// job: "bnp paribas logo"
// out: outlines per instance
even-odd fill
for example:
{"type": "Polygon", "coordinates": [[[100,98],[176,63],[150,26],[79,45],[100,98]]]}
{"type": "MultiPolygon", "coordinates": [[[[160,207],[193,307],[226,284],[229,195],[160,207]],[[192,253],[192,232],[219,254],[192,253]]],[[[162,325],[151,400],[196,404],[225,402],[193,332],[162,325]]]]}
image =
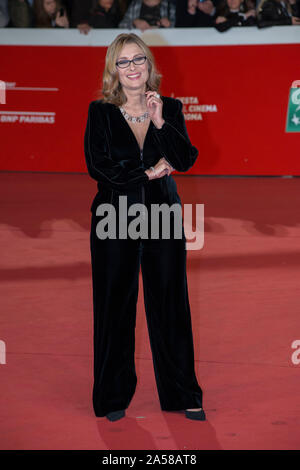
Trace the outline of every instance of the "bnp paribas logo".
{"type": "Polygon", "coordinates": [[[286,132],[300,132],[300,80],[295,80],[292,84],[290,89],[288,107],[287,113],[286,128],[286,132]]]}

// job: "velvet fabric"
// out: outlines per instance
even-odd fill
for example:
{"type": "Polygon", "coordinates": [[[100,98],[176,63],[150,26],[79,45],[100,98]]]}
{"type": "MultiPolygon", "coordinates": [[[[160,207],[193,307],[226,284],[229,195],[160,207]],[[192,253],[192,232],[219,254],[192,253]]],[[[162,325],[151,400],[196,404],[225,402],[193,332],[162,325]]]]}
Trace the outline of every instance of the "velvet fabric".
{"type": "MultiPolygon", "coordinates": [[[[186,271],[186,242],[182,220],[182,238],[175,238],[173,229],[169,239],[157,238],[114,238],[99,239],[96,233],[96,227],[101,217],[96,214],[97,206],[107,201],[115,207],[117,221],[119,217],[119,195],[126,195],[128,208],[133,203],[144,203],[150,213],[152,203],[172,205],[181,201],[172,175],[150,181],[144,170],[155,165],[163,155],[178,172],[185,172],[194,164],[199,151],[191,144],[185,124],[181,100],[162,96],[164,125],[158,130],[151,121],[141,150],[133,132],[117,106],[98,100],[90,102],[84,140],[84,149],[88,173],[98,184],[98,191],[91,205],[91,220],[90,243],[92,271],[94,336],[94,380],[92,398],[95,415],[101,417],[110,412],[127,408],[135,392],[137,381],[134,358],[135,344],[136,308],[138,295],[139,271],[142,270],[145,309],[157,388],[161,409],[171,411],[202,407],[202,391],[197,381],[194,366],[194,350],[186,271]]],[[[133,219],[128,216],[128,223],[133,219]]]]}

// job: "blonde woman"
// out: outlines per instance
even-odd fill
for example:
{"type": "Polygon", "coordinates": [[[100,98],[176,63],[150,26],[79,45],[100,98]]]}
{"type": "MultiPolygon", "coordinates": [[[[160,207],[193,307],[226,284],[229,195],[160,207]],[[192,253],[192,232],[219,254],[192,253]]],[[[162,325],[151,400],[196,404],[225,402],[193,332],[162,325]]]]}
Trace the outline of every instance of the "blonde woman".
{"type": "MultiPolygon", "coordinates": [[[[158,393],[161,409],[168,411],[184,411],[188,419],[206,420],[202,404],[202,391],[195,376],[193,342],[186,273],[186,243],[182,220],[179,219],[180,238],[176,238],[173,224],[175,216],[170,211],[171,227],[169,235],[165,238],[159,228],[159,237],[151,237],[152,227],[157,227],[151,217],[151,206],[155,204],[182,205],[175,182],[171,175],[172,171],[186,172],[195,162],[199,151],[191,144],[186,128],[181,100],[160,95],[159,90],[161,76],[157,71],[154,58],[148,46],[136,35],[123,33],[118,35],[107,49],[101,97],[90,103],[84,141],[86,163],[90,176],[98,182],[98,191],[92,204],[90,242],[92,269],[94,324],[94,370],[93,405],[96,416],[105,416],[112,421],[122,418],[134,394],[137,382],[134,359],[136,310],[140,266],[142,271],[146,315],[158,393]],[[148,236],[118,236],[121,222],[127,214],[120,208],[122,195],[126,200],[128,209],[137,203],[141,205],[140,227],[149,227],[148,236]],[[99,233],[104,221],[101,211],[104,203],[109,204],[110,218],[107,223],[116,221],[116,230],[106,238],[99,233]]],[[[134,219],[129,215],[125,220],[127,230],[134,219]]]]}

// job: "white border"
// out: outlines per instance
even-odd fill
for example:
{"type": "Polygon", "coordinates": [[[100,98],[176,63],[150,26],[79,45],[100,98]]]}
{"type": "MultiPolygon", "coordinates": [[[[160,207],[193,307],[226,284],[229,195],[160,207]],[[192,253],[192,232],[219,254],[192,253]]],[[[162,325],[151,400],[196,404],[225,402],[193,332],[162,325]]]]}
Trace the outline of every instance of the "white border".
{"type": "Polygon", "coordinates": [[[245,45],[268,44],[300,44],[300,26],[284,26],[274,27],[259,29],[256,27],[236,27],[222,33],[218,32],[215,28],[172,28],[152,30],[145,31],[144,33],[137,29],[93,29],[86,35],[79,32],[76,28],[68,29],[49,28],[45,29],[33,28],[0,28],[0,45],[61,46],[107,46],[113,41],[116,36],[122,32],[133,32],[141,37],[150,46],[193,46],[224,45],[245,45]]]}

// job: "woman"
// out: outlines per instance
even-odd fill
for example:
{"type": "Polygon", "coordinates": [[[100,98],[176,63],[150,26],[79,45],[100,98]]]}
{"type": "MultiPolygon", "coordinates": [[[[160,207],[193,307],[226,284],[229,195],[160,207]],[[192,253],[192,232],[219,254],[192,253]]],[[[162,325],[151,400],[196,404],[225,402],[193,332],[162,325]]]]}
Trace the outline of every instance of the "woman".
{"type": "MultiPolygon", "coordinates": [[[[186,275],[186,242],[181,218],[181,238],[176,238],[172,232],[170,238],[163,238],[160,230],[158,238],[118,237],[119,229],[123,222],[125,212],[119,207],[120,199],[125,198],[128,206],[142,203],[140,225],[147,225],[156,228],[156,222],[146,216],[151,210],[151,205],[164,203],[168,208],[174,203],[181,204],[175,181],[170,174],[174,169],[185,173],[194,163],[199,153],[189,140],[182,111],[182,104],[179,100],[158,95],[161,76],[157,71],[151,51],[137,35],[121,33],[117,36],[107,50],[103,80],[102,99],[90,102],[84,140],[84,149],[88,171],[91,177],[98,181],[98,192],[91,207],[91,231],[90,235],[93,287],[94,329],[94,371],[93,404],[96,416],[105,416],[112,421],[123,417],[135,391],[137,380],[134,361],[136,308],[140,264],[142,271],[146,314],[158,393],[162,410],[184,410],[187,418],[205,420],[205,414],[202,408],[202,391],[197,382],[194,369],[194,353],[186,275]],[[105,221],[109,224],[116,221],[117,230],[111,230],[111,237],[105,238],[99,235],[105,221]],[[101,208],[104,203],[110,204],[108,218],[99,218],[103,213],[101,208]]],[[[126,222],[126,230],[133,221],[131,213],[126,222]]],[[[170,219],[174,220],[174,214],[170,214],[170,219]]]]}
{"type": "Polygon", "coordinates": [[[69,28],[69,21],[67,15],[66,9],[62,6],[59,0],[34,0],[34,26],[38,28],[58,27],[63,28],[69,28]]]}

